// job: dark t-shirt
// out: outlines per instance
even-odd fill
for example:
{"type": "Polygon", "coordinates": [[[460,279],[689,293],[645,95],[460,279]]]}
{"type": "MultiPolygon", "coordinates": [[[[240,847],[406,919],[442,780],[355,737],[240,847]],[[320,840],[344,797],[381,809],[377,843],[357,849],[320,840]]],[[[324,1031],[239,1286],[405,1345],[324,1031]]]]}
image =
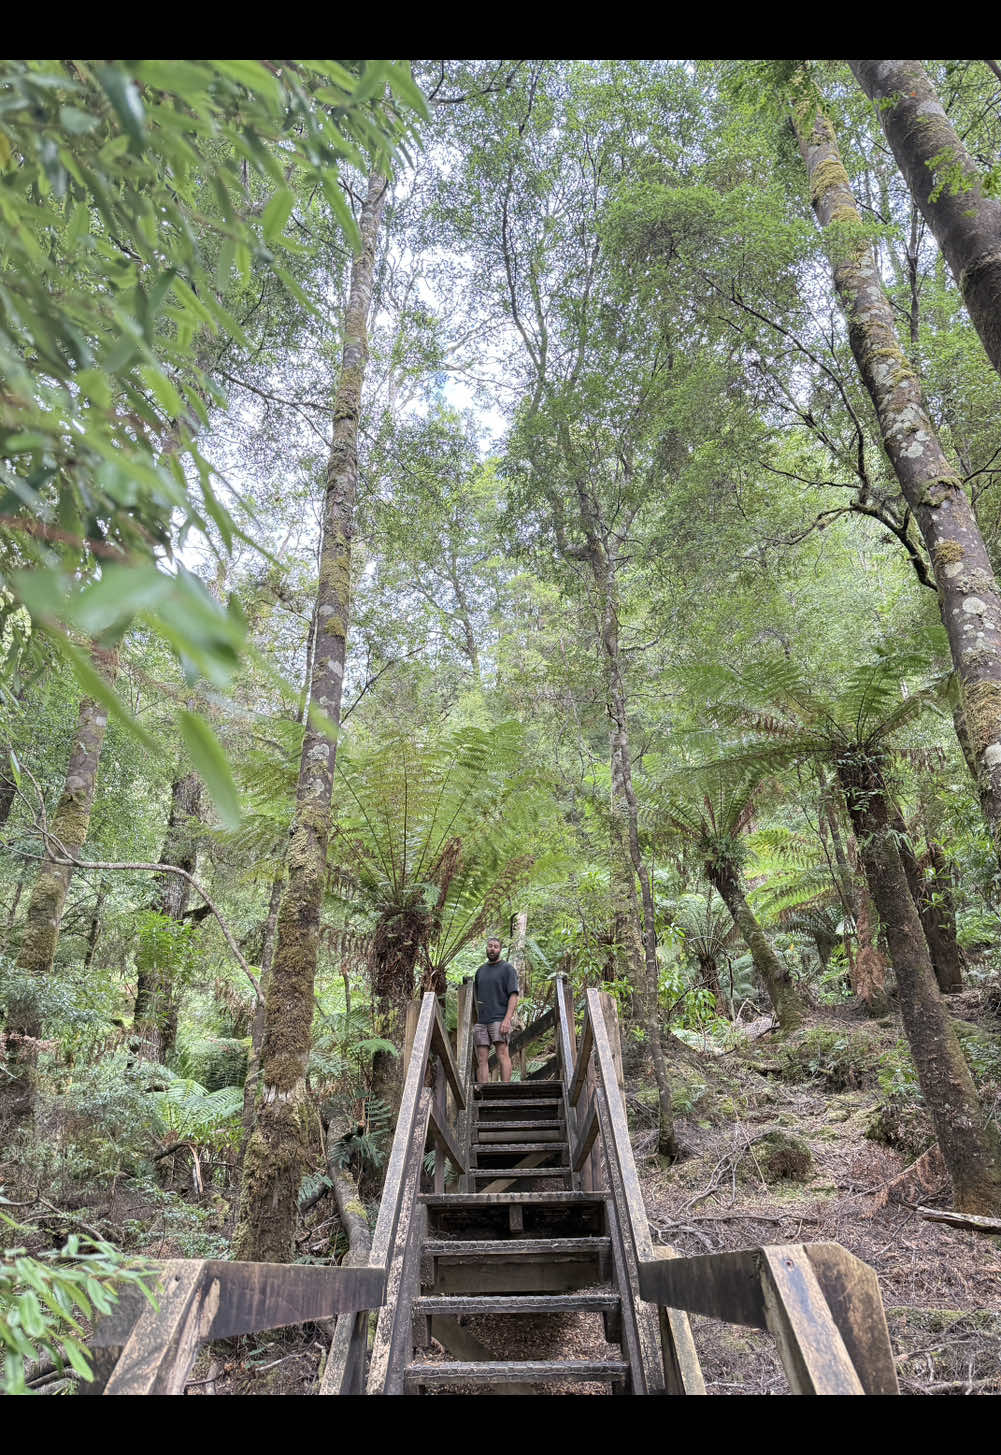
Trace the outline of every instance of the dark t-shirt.
{"type": "Polygon", "coordinates": [[[487,961],[479,967],[474,978],[474,989],[477,1005],[477,1023],[485,1025],[505,1020],[510,995],[519,991],[517,972],[509,962],[499,960],[493,963],[487,961]]]}

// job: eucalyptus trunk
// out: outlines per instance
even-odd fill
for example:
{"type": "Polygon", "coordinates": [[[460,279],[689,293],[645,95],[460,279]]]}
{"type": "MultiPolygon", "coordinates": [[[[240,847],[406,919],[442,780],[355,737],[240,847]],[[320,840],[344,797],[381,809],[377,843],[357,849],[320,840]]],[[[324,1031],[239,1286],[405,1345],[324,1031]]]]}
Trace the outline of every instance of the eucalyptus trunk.
{"type": "Polygon", "coordinates": [[[953,1025],[939,992],[925,938],[900,858],[892,815],[880,769],[871,759],[859,754],[840,759],[836,768],[859,845],[863,866],[875,906],[882,922],[896,976],[903,1021],[920,1084],[952,1183],[956,1208],[976,1214],[997,1215],[1001,1210],[1001,1144],[996,1127],[986,1119],[953,1025]]]}
{"type": "MultiPolygon", "coordinates": [[[[179,1007],[176,969],[168,952],[142,949],[137,959],[137,986],[133,1024],[138,1053],[150,1060],[164,1064],[176,1041],[179,1007]]],[[[197,852],[196,828],[200,815],[202,784],[197,775],[191,772],[175,779],[172,785],[169,819],[159,861],[193,874],[196,866],[197,852]]],[[[190,894],[190,883],[178,874],[167,873],[157,877],[152,909],[180,925],[183,921],[190,894]]]]}
{"type": "Polygon", "coordinates": [[[849,60],[849,64],[859,84],[872,101],[901,173],[948,263],[971,318],[995,370],[1001,375],[1001,200],[986,194],[983,176],[948,117],[920,60],[849,60]]]}
{"type": "MultiPolygon", "coordinates": [[[[79,853],[87,837],[96,790],[98,767],[107,726],[107,708],[86,697],[80,703],[63,790],[44,843],[44,856],[30,897],[23,936],[16,963],[19,973],[19,990],[7,1003],[5,1030],[8,1040],[7,1079],[0,1088],[0,1120],[24,1121],[33,1116],[37,1078],[37,1055],[43,1031],[41,1003],[46,981],[51,978],[68,891],[74,868],[72,861],[79,853]]],[[[118,653],[94,646],[91,659],[98,672],[110,685],[117,673],[118,653]]]]}
{"type": "Polygon", "coordinates": [[[788,1031],[799,1025],[805,1015],[802,996],[786,965],[773,948],[747,901],[736,866],[727,862],[709,861],[706,865],[707,876],[722,898],[749,950],[755,969],[766,989],[775,1014],[781,1027],[788,1031]]]}
{"type": "Polygon", "coordinates": [[[601,634],[606,663],[608,687],[607,711],[611,720],[610,743],[613,823],[619,856],[625,853],[626,913],[638,933],[642,953],[634,972],[640,1003],[640,1016],[651,1057],[659,1100],[658,1154],[674,1159],[680,1155],[674,1129],[672,1092],[662,1049],[659,1009],[659,971],[652,888],[648,869],[642,857],[638,832],[639,810],[631,772],[631,752],[625,680],[622,668],[614,565],[592,530],[589,534],[592,568],[603,612],[601,634]],[[640,884],[640,902],[637,906],[636,881],[640,884]]]}
{"type": "Polygon", "coordinates": [[[333,438],[327,469],[310,694],[311,710],[303,742],[295,806],[287,853],[288,885],[278,917],[277,942],[266,1009],[261,1059],[262,1101],[257,1123],[247,1146],[234,1252],[238,1259],[286,1262],[292,1257],[298,1193],[306,1158],[306,1073],[310,1044],[321,907],[324,893],[330,815],[351,598],[351,553],[358,478],[358,437],[377,240],[388,188],[384,177],[372,173],[359,220],[361,247],[352,264],[339,380],[333,407],[333,438]]]}
{"type": "Polygon", "coordinates": [[[830,230],[834,282],[847,316],[851,348],[877,414],[883,443],[931,558],[942,616],[961,689],[966,730],[977,773],[978,792],[999,861],[1001,857],[1001,597],[983,538],[957,472],[947,458],[928,413],[919,376],[899,344],[890,301],[885,292],[873,250],[861,235],[862,224],[830,123],[819,111],[809,116],[800,109],[796,128],[810,181],[814,210],[823,229],[830,230]]]}

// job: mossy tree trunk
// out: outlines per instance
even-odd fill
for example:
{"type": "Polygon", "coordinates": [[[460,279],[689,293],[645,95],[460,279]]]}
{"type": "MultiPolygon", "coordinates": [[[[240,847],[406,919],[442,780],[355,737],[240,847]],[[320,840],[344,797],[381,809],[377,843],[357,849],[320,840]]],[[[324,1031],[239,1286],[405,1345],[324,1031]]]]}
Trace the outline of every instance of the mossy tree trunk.
{"type": "Polygon", "coordinates": [[[1001,199],[986,194],[984,177],[951,123],[920,60],[850,60],[849,65],[862,88],[873,102],[884,132],[913,197],[948,262],[977,332],[995,369],[1001,374],[1001,199]]]}
{"type": "Polygon", "coordinates": [[[641,955],[633,957],[633,983],[639,993],[640,1017],[652,1062],[659,1103],[658,1153],[674,1160],[680,1153],[674,1130],[672,1094],[662,1047],[659,1008],[659,971],[652,887],[648,868],[643,859],[638,835],[639,809],[632,777],[627,695],[620,648],[617,583],[614,558],[598,534],[597,523],[590,511],[590,495],[582,492],[581,511],[601,617],[601,641],[604,652],[608,690],[606,705],[611,724],[610,745],[612,790],[613,854],[624,870],[621,881],[625,887],[625,916],[633,943],[638,938],[641,955]],[[639,904],[636,892],[636,881],[640,886],[639,904]]]}
{"type": "Polygon", "coordinates": [[[902,866],[887,792],[878,763],[860,752],[840,758],[837,771],[858,842],[866,877],[884,928],[896,977],[903,1021],[920,1084],[952,1182],[955,1205],[960,1210],[987,1215],[1001,1213],[1001,1142],[996,1129],[985,1117],[965,1058],[937,985],[922,927],[902,866]]]}
{"type": "Polygon", "coordinates": [[[292,1257],[298,1193],[306,1156],[306,1071],[309,1054],[322,899],[324,893],[330,814],[350,610],[351,554],[358,475],[358,437],[377,240],[387,192],[386,180],[373,172],[359,219],[361,249],[352,263],[339,381],[334,401],[332,446],[327,468],[310,694],[310,714],[303,743],[295,806],[287,853],[288,884],[278,917],[276,948],[267,1000],[261,1059],[262,1100],[258,1119],[246,1150],[234,1254],[239,1259],[285,1262],[292,1257]]]}
{"type": "MultiPolygon", "coordinates": [[[[137,962],[137,987],[133,1025],[139,1053],[147,1059],[164,1063],[176,1042],[179,1007],[179,995],[175,967],[168,952],[164,950],[147,955],[141,952],[137,962]]],[[[197,775],[192,772],[176,777],[172,785],[169,819],[159,862],[194,874],[197,857],[197,830],[201,804],[202,784],[197,775]]],[[[179,875],[169,873],[157,877],[152,908],[179,925],[183,922],[190,894],[190,883],[179,875]]]]}
{"type": "Polygon", "coordinates": [[[272,880],[268,911],[263,926],[259,983],[260,996],[256,1003],[251,1028],[251,1044],[248,1061],[248,1072],[244,1087],[244,1102],[242,1120],[245,1137],[249,1138],[255,1122],[257,1093],[260,1080],[260,1058],[264,1032],[267,1000],[269,994],[277,928],[277,922],[285,880],[285,866],[283,861],[272,880]]]}
{"type": "Polygon", "coordinates": [[[924,880],[921,868],[908,835],[903,817],[898,806],[894,803],[891,807],[892,825],[898,836],[898,846],[904,873],[922,925],[937,983],[944,993],[962,989],[961,953],[955,934],[955,919],[953,913],[952,932],[950,936],[948,917],[942,918],[933,900],[934,886],[924,880]]]}
{"type": "Polygon", "coordinates": [[[977,770],[978,793],[998,857],[1001,862],[1001,596],[981,532],[957,471],[947,458],[926,407],[921,380],[902,349],[895,328],[892,305],[884,289],[874,251],[861,232],[863,227],[829,120],[809,102],[796,110],[797,133],[810,181],[814,211],[830,242],[834,282],[847,317],[850,346],[877,414],[882,441],[931,559],[941,612],[961,690],[970,751],[977,770]]]}
{"type": "Polygon", "coordinates": [[[765,987],[779,1024],[786,1031],[794,1028],[803,1020],[804,1008],[802,994],[792,978],[788,967],[773,948],[747,901],[736,865],[711,861],[706,864],[706,875],[722,898],[749,950],[756,971],[765,987]]]}
{"type": "MultiPolygon", "coordinates": [[[[8,1002],[5,1029],[8,1039],[7,1080],[0,1089],[0,1120],[25,1121],[33,1115],[36,1090],[37,1053],[43,1030],[40,996],[52,973],[67,896],[74,866],[70,861],[78,855],[86,840],[96,791],[98,767],[107,726],[107,708],[86,697],[80,703],[63,790],[45,841],[44,855],[29,901],[23,937],[16,964],[21,977],[21,991],[8,1002]]],[[[109,683],[113,682],[118,666],[118,652],[94,646],[91,658],[98,672],[109,683]]]]}

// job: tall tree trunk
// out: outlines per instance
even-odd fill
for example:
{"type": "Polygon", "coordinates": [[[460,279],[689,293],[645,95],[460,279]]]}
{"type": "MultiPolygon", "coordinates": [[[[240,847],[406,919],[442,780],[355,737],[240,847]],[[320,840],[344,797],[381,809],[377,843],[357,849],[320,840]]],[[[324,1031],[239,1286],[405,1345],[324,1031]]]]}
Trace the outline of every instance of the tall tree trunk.
{"type": "Polygon", "coordinates": [[[918,863],[919,879],[919,893],[918,908],[939,986],[943,993],[953,993],[962,990],[965,955],[958,941],[952,870],[940,845],[929,839],[927,853],[918,863]],[[929,880],[919,876],[923,867],[931,868],[933,875],[929,880]]]}
{"type": "Polygon", "coordinates": [[[325,882],[330,812],[350,610],[351,554],[358,472],[358,436],[376,245],[388,187],[384,178],[373,172],[358,222],[362,247],[352,264],[340,374],[333,410],[333,439],[327,470],[310,695],[311,713],[303,743],[294,814],[287,853],[288,887],[279,913],[276,949],[266,1007],[261,1072],[264,1092],[257,1124],[247,1146],[234,1254],[239,1259],[285,1262],[292,1257],[298,1192],[306,1156],[306,1072],[311,1036],[314,985],[319,943],[320,915],[325,882]]]}
{"type": "Polygon", "coordinates": [[[930,887],[926,888],[921,869],[910,840],[902,814],[895,801],[890,808],[892,826],[898,837],[898,848],[906,879],[923,927],[936,980],[942,991],[959,990],[962,984],[959,947],[954,933],[950,939],[947,925],[940,925],[936,907],[932,905],[930,887]]]}
{"type": "Polygon", "coordinates": [[[242,1119],[245,1139],[250,1137],[256,1117],[256,1100],[260,1077],[260,1061],[276,936],[278,915],[285,881],[284,860],[273,877],[268,910],[263,929],[259,983],[260,995],[255,1006],[251,1030],[251,1044],[248,1061],[248,1072],[244,1087],[244,1101],[242,1119]]]}
{"type": "Polygon", "coordinates": [[[107,896],[108,880],[102,877],[99,883],[97,896],[92,914],[83,966],[84,970],[89,970],[94,960],[97,946],[103,925],[101,914],[102,909],[107,896]]]}
{"type": "Polygon", "coordinates": [[[872,760],[856,755],[839,760],[837,771],[856,834],[869,887],[885,931],[896,976],[904,1025],[921,1087],[952,1182],[955,1205],[962,1210],[991,1216],[1001,1212],[1001,1143],[996,1128],[986,1119],[954,1028],[937,987],[926,941],[902,866],[885,787],[880,770],[872,760]]]}
{"type": "Polygon", "coordinates": [[[802,996],[783,960],[776,953],[748,904],[736,869],[732,864],[710,861],[705,866],[707,876],[722,898],[750,952],[755,969],[764,984],[777,1019],[784,1030],[794,1029],[802,1020],[804,1013],[802,996]]]}
{"type": "MultiPolygon", "coordinates": [[[[43,1029],[40,999],[46,981],[51,977],[73,866],[61,860],[76,857],[86,840],[95,796],[98,767],[107,725],[107,709],[87,697],[80,702],[64,787],[45,842],[44,855],[29,902],[23,938],[16,963],[22,977],[20,992],[7,1003],[6,1030],[10,1046],[7,1069],[10,1077],[0,1088],[0,1121],[8,1117],[17,1122],[28,1119],[33,1115],[36,1087],[37,1052],[43,1029]]],[[[118,653],[94,646],[91,657],[98,672],[110,685],[117,673],[118,653]]]]}
{"type": "Polygon", "coordinates": [[[946,258],[978,334],[995,369],[1001,375],[1001,200],[985,194],[984,178],[951,123],[922,64],[916,60],[852,60],[848,63],[863,90],[874,103],[882,128],[913,197],[946,258]]]}
{"type": "Polygon", "coordinates": [[[907,502],[913,512],[932,561],[942,615],[962,693],[965,722],[977,774],[979,796],[999,860],[1001,856],[1001,598],[984,541],[958,475],[948,461],[926,408],[920,379],[899,345],[890,302],[884,290],[872,248],[857,235],[862,225],[829,121],[821,112],[800,107],[795,122],[810,181],[814,210],[823,229],[832,229],[833,280],[847,315],[851,348],[877,413],[883,442],[907,502]]]}
{"type": "Polygon", "coordinates": [[[659,1099],[658,1153],[676,1159],[680,1151],[674,1131],[672,1094],[661,1042],[661,1028],[658,1004],[659,980],[653,894],[648,868],[642,857],[638,833],[639,809],[632,778],[626,689],[620,653],[618,609],[614,564],[591,528],[590,535],[592,568],[603,612],[601,637],[606,663],[608,690],[607,710],[611,721],[610,742],[613,820],[617,821],[616,835],[619,839],[619,853],[625,852],[628,884],[627,912],[639,932],[642,956],[635,983],[640,993],[641,1018],[652,1061],[659,1099]],[[640,885],[640,905],[637,905],[636,880],[640,885]]]}
{"type": "MultiPolygon", "coordinates": [[[[176,970],[168,950],[141,951],[137,959],[137,987],[133,1026],[142,1057],[164,1064],[176,1041],[179,1007],[176,970]]],[[[202,786],[197,774],[190,772],[175,779],[172,785],[168,823],[159,862],[194,874],[197,856],[196,828],[200,813],[202,786]]],[[[190,894],[190,884],[179,875],[167,873],[157,877],[152,908],[181,927],[190,894]]]]}

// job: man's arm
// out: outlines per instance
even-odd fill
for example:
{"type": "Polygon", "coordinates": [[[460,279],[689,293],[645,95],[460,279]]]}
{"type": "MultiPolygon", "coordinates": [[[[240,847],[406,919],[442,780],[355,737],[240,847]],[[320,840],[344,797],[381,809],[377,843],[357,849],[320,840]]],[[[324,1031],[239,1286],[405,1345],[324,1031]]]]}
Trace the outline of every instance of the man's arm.
{"type": "Polygon", "coordinates": [[[507,1010],[504,1019],[501,1023],[501,1032],[504,1034],[509,1034],[514,1013],[519,996],[516,990],[509,995],[507,1010]]]}

